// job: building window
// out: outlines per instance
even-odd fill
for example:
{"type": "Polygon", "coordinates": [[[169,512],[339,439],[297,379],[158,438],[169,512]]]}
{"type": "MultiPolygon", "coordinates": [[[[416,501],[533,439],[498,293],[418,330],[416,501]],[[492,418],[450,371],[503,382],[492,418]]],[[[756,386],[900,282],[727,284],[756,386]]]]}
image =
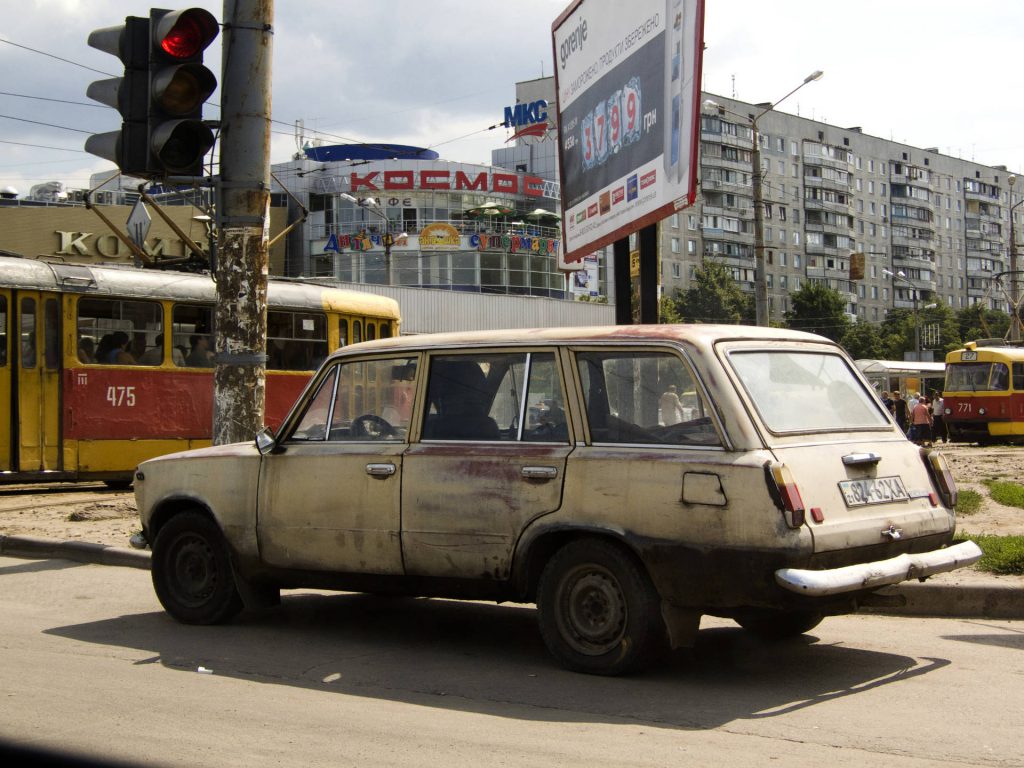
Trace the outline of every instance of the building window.
{"type": "Polygon", "coordinates": [[[671,251],[674,255],[680,253],[680,243],[679,238],[672,237],[671,240],[671,251]]]}

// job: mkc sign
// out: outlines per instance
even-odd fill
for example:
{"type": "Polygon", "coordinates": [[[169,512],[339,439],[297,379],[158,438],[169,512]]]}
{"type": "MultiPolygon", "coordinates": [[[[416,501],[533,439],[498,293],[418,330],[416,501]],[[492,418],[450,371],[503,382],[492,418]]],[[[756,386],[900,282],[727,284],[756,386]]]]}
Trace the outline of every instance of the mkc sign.
{"type": "Polygon", "coordinates": [[[471,176],[462,171],[434,170],[396,170],[381,172],[376,171],[363,174],[353,172],[350,177],[350,189],[354,192],[364,189],[376,191],[401,190],[459,190],[516,194],[539,197],[543,195],[544,179],[534,176],[521,176],[511,173],[481,173],[471,176]]]}
{"type": "Polygon", "coordinates": [[[503,126],[518,129],[507,141],[524,136],[544,137],[548,129],[547,101],[542,99],[528,103],[519,103],[513,106],[505,106],[503,126]]]}

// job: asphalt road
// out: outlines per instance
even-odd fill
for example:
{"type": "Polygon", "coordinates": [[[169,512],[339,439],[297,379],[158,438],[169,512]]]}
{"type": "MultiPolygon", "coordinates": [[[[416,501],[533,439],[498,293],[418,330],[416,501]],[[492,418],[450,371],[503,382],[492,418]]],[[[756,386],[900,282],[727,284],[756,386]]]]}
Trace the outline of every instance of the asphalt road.
{"type": "Polygon", "coordinates": [[[285,597],[283,606],[222,627],[179,626],[160,610],[145,569],[0,557],[3,662],[0,666],[0,740],[11,744],[150,765],[235,766],[663,766],[1023,766],[1020,732],[1024,729],[1024,632],[1019,622],[870,616],[831,618],[804,639],[773,645],[760,645],[730,622],[706,621],[695,650],[677,655],[664,668],[633,678],[605,679],[568,673],[553,665],[539,639],[532,608],[302,591],[285,597]]]}

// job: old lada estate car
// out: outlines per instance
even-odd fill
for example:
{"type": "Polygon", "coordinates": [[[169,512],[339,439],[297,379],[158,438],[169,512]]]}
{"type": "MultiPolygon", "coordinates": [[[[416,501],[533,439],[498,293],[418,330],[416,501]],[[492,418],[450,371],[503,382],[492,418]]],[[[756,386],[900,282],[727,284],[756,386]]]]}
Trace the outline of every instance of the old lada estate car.
{"type": "Polygon", "coordinates": [[[305,587],[537,603],[540,632],[554,657],[569,669],[609,675],[633,671],[657,658],[660,649],[691,644],[703,614],[731,618],[750,631],[769,636],[795,635],[813,628],[823,616],[856,610],[881,586],[957,568],[981,556],[971,541],[953,546],[955,487],[942,454],[909,443],[843,350],[822,337],[799,332],[738,326],[660,325],[457,333],[384,339],[339,349],[318,370],[276,435],[264,430],[253,442],[200,449],[145,461],[137,470],[135,489],[143,530],[139,543],[152,546],[152,579],[162,606],[181,622],[206,624],[228,620],[246,605],[274,604],[283,589],[305,587]]]}

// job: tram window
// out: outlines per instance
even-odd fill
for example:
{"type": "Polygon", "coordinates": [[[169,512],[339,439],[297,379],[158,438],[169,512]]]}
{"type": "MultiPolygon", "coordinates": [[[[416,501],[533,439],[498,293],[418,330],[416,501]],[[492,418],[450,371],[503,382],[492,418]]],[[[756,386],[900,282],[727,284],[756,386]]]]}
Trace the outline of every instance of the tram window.
{"type": "Polygon", "coordinates": [[[373,341],[376,337],[376,328],[374,324],[367,322],[366,327],[366,339],[373,341]]]}
{"type": "Polygon", "coordinates": [[[380,324],[380,338],[391,338],[391,328],[390,323],[385,321],[380,324]]]}
{"type": "Polygon", "coordinates": [[[995,363],[993,366],[990,389],[994,391],[1004,391],[1009,389],[1009,373],[1007,365],[1003,363],[995,363]]]}
{"type": "Polygon", "coordinates": [[[59,348],[60,342],[59,325],[60,317],[58,300],[54,298],[45,300],[44,307],[44,362],[47,370],[56,370],[59,366],[59,348]]]}
{"type": "Polygon", "coordinates": [[[1012,363],[1013,383],[1013,389],[1017,391],[1024,391],[1024,363],[1012,363]]]}
{"type": "Polygon", "coordinates": [[[175,364],[187,367],[212,367],[214,363],[213,358],[213,308],[208,306],[177,304],[172,309],[172,347],[177,349],[181,354],[181,359],[177,354],[173,355],[175,364]]]}
{"type": "Polygon", "coordinates": [[[28,298],[23,298],[21,304],[20,332],[21,350],[21,368],[26,369],[36,368],[36,303],[34,299],[28,298]]]}
{"type": "Polygon", "coordinates": [[[326,315],[319,313],[283,311],[269,311],[267,336],[268,368],[278,370],[315,370],[325,358],[328,352],[326,315]]]}
{"type": "Polygon", "coordinates": [[[7,302],[6,296],[0,296],[0,367],[5,367],[7,364],[8,351],[7,338],[7,321],[8,317],[7,302]]]}
{"type": "Polygon", "coordinates": [[[360,343],[362,340],[362,323],[357,320],[353,322],[353,336],[352,343],[360,343]]]}
{"type": "Polygon", "coordinates": [[[80,360],[88,356],[90,345],[95,351],[95,359],[87,361],[105,364],[135,364],[146,348],[154,343],[155,337],[163,331],[163,309],[159,302],[151,301],[136,301],[112,299],[83,298],[78,301],[77,332],[77,343],[80,360]]]}
{"type": "Polygon", "coordinates": [[[339,319],[339,348],[344,347],[348,344],[348,320],[344,319],[339,319]]]}

